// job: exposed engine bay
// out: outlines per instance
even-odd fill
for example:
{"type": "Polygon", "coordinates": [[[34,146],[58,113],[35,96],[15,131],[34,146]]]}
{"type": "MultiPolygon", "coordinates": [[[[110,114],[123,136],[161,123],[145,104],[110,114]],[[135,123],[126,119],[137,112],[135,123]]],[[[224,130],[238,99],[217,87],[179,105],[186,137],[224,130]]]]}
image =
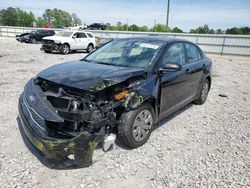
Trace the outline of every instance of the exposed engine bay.
{"type": "Polygon", "coordinates": [[[49,129],[58,130],[69,133],[74,135],[78,132],[82,132],[87,131],[92,133],[99,130],[103,126],[107,127],[112,126],[115,122],[116,113],[113,111],[121,104],[111,100],[112,96],[108,96],[106,92],[100,92],[95,95],[88,92],[81,92],[66,88],[48,81],[40,80],[38,78],[37,83],[42,89],[47,99],[52,105],[56,110],[59,115],[64,118],[64,122],[59,125],[53,124],[49,124],[48,127],[49,129]]]}
{"type": "Polygon", "coordinates": [[[90,90],[95,89],[95,92],[78,90],[79,89],[71,88],[36,77],[35,84],[41,88],[47,101],[53,106],[59,116],[63,118],[64,122],[59,123],[55,122],[46,121],[47,130],[54,132],[59,131],[71,137],[77,136],[82,132],[96,133],[102,130],[106,136],[111,133],[115,133],[120,114],[126,109],[131,109],[135,108],[143,102],[143,98],[138,96],[132,89],[131,81],[135,84],[135,77],[133,80],[127,80],[123,83],[119,83],[119,88],[115,84],[113,85],[107,81],[101,87],[99,82],[95,87],[90,90]]]}

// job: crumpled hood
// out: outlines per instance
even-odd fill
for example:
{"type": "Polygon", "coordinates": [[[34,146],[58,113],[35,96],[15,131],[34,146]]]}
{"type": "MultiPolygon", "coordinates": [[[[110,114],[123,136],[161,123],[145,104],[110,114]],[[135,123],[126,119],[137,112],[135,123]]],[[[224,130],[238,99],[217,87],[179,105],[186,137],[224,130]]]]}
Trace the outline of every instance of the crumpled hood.
{"type": "Polygon", "coordinates": [[[64,39],[69,37],[55,36],[46,36],[48,37],[43,37],[43,39],[48,40],[58,40],[59,41],[64,40],[66,40],[64,39]]]}
{"type": "Polygon", "coordinates": [[[19,35],[16,35],[16,37],[24,37],[26,35],[30,35],[30,33],[23,33],[19,35]]]}
{"type": "Polygon", "coordinates": [[[143,75],[145,71],[144,69],[128,67],[114,66],[94,63],[83,61],[73,61],[53,66],[39,73],[37,76],[46,80],[50,81],[67,86],[73,87],[79,89],[95,92],[96,91],[101,90],[112,85],[119,83],[128,79],[132,77],[137,76],[143,75]]]}

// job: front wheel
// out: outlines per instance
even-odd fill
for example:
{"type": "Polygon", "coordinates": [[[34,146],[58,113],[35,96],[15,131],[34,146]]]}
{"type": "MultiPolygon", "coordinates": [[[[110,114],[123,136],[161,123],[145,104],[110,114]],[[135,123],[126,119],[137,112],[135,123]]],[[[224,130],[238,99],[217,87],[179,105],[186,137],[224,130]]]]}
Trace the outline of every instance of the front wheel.
{"type": "Polygon", "coordinates": [[[36,44],[37,42],[38,41],[34,38],[31,38],[30,41],[32,44],[36,44]]]}
{"type": "Polygon", "coordinates": [[[134,110],[127,112],[123,113],[121,116],[120,123],[118,127],[118,136],[122,143],[130,148],[136,148],[145,144],[150,136],[154,123],[154,119],[153,110],[150,104],[145,104],[140,107],[134,110]]]}
{"type": "Polygon", "coordinates": [[[202,88],[199,95],[199,98],[192,103],[200,105],[204,104],[207,98],[209,91],[210,84],[208,79],[206,79],[202,86],[202,88]]]}
{"type": "Polygon", "coordinates": [[[61,51],[61,53],[65,54],[69,54],[70,50],[70,46],[67,44],[63,44],[61,51]]]}
{"type": "Polygon", "coordinates": [[[44,50],[45,53],[51,53],[51,51],[49,50],[44,50]]]}

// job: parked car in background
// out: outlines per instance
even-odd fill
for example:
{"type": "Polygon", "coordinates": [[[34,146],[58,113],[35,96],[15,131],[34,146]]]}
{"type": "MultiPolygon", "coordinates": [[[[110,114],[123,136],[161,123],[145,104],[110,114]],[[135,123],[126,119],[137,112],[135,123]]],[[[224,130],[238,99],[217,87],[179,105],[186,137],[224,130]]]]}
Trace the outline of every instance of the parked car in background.
{"type": "Polygon", "coordinates": [[[94,23],[88,26],[89,31],[90,30],[105,30],[106,29],[106,25],[101,23],[94,23]]]}
{"type": "MultiPolygon", "coordinates": [[[[137,148],[146,143],[156,123],[162,119],[188,104],[193,103],[201,105],[205,103],[211,86],[211,76],[212,62],[202,51],[198,46],[188,41],[181,39],[150,37],[115,39],[104,45],[81,60],[56,65],[41,72],[27,83],[19,100],[19,128],[24,138],[32,144],[35,150],[39,150],[43,157],[55,164],[56,160],[60,165],[85,167],[92,164],[92,156],[97,146],[101,143],[106,152],[109,148],[110,144],[115,141],[116,134],[123,144],[131,148],[137,148]]],[[[79,33],[65,33],[71,37],[79,33]]]]}
{"type": "Polygon", "coordinates": [[[70,30],[83,30],[87,29],[87,26],[83,24],[84,25],[80,25],[76,24],[74,26],[67,28],[70,30]]]}
{"type": "Polygon", "coordinates": [[[43,38],[41,50],[45,51],[47,53],[54,51],[60,52],[64,54],[67,54],[74,50],[87,50],[87,52],[92,52],[96,46],[96,43],[95,38],[93,34],[89,32],[77,31],[73,31],[67,30],[69,31],[63,31],[58,33],[53,36],[43,38]]]}
{"type": "Polygon", "coordinates": [[[20,41],[18,42],[36,43],[42,41],[42,38],[48,36],[53,36],[55,34],[54,30],[36,30],[38,31],[33,31],[29,33],[24,33],[20,35],[16,35],[16,40],[20,41]]]}

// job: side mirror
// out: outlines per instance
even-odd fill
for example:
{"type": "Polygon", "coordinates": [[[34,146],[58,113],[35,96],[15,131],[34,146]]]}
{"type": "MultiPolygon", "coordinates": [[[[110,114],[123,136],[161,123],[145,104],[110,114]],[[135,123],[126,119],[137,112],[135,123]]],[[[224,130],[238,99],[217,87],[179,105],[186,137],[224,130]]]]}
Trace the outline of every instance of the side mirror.
{"type": "Polygon", "coordinates": [[[162,72],[174,72],[178,71],[182,69],[182,66],[178,64],[172,63],[168,63],[170,64],[165,64],[163,67],[159,68],[159,71],[162,72]]]}
{"type": "Polygon", "coordinates": [[[73,35],[72,38],[75,39],[76,37],[76,35],[73,35]]]}

